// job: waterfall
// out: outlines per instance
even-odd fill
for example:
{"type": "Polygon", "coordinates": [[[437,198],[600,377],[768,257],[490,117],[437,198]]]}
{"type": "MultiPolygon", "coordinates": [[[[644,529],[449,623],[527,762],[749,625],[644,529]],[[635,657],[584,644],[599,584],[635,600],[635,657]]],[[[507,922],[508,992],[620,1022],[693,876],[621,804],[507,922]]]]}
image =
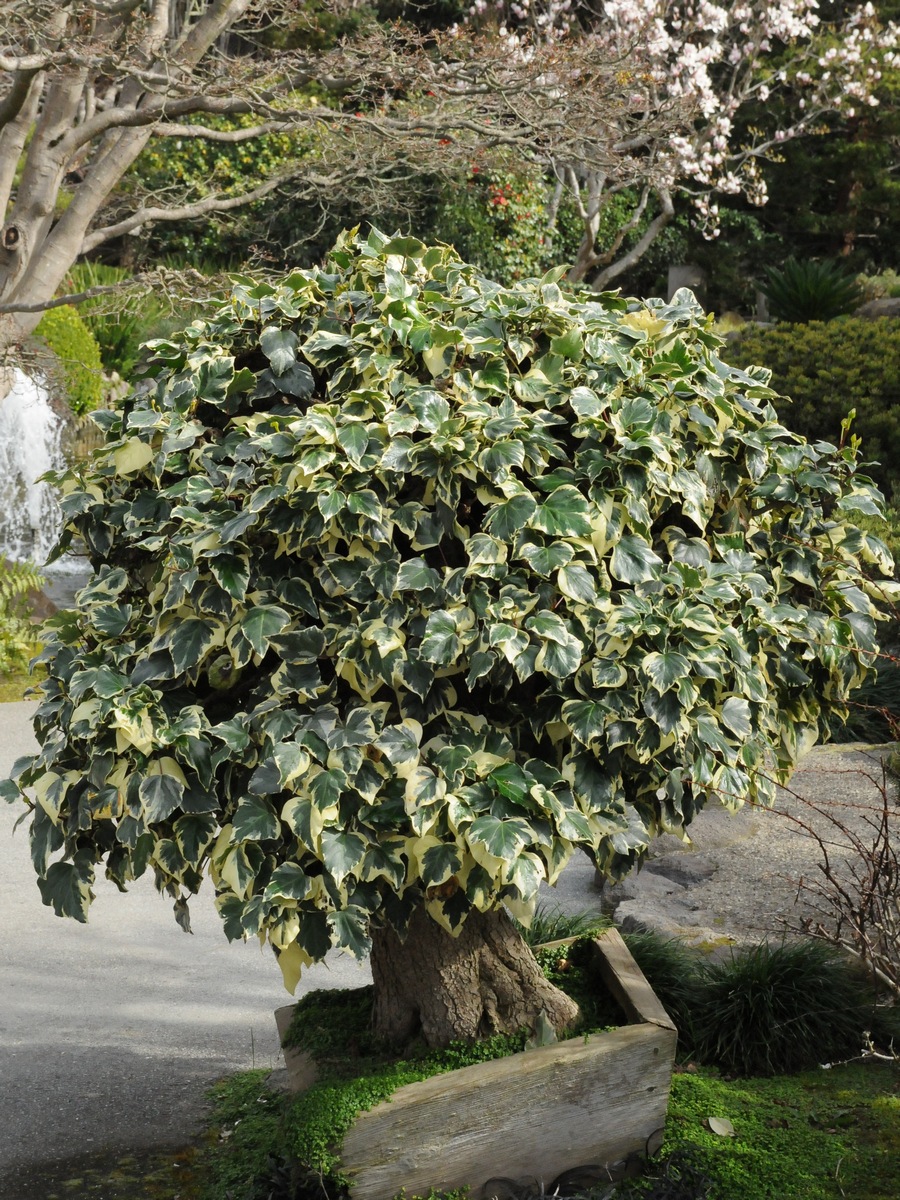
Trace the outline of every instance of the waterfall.
{"type": "Polygon", "coordinates": [[[65,464],[61,445],[63,423],[51,406],[47,390],[20,370],[14,369],[12,390],[0,401],[0,553],[14,560],[30,559],[40,565],[44,563],[56,540],[60,524],[60,513],[54,492],[50,485],[37,482],[39,476],[50,469],[59,469],[65,464]]]}

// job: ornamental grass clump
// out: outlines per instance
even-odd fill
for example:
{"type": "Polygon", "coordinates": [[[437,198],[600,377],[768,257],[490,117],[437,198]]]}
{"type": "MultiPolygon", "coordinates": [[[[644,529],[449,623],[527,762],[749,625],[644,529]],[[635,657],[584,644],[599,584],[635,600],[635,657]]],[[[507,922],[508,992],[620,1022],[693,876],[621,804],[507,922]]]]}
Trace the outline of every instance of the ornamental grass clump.
{"type": "Polygon", "coordinates": [[[91,460],[60,475],[65,528],[59,550],[82,538],[95,573],[74,609],[50,622],[35,755],[19,761],[3,793],[30,806],[32,852],[43,900],[59,914],[86,920],[98,868],[122,888],[149,869],[187,928],[189,900],[209,874],[228,938],[258,937],[274,946],[288,987],[334,946],[372,959],[376,1034],[402,1045],[419,1036],[430,1045],[576,1021],[577,1006],[546,980],[507,915],[529,920],[541,882],[553,882],[579,847],[610,877],[627,873],[659,832],[682,832],[709,798],[766,803],[871,664],[877,600],[893,565],[881,540],[856,528],[853,515],[880,511],[875,487],[856,471],[854,449],[810,445],[778,423],[765,370],[728,367],[709,321],[686,291],[669,303],[566,292],[560,271],[504,289],[458,259],[451,249],[378,233],[342,236],[323,269],[295,272],[278,285],[239,279],[230,300],[209,320],[154,344],[147,374],[117,412],[98,416],[107,440],[91,460]]]}
{"type": "Polygon", "coordinates": [[[733,953],[729,960],[709,963],[702,972],[693,1024],[694,1050],[698,1058],[737,1075],[770,1075],[790,1073],[859,1054],[875,1016],[874,995],[868,984],[841,953],[816,941],[759,945],[733,953]]]}

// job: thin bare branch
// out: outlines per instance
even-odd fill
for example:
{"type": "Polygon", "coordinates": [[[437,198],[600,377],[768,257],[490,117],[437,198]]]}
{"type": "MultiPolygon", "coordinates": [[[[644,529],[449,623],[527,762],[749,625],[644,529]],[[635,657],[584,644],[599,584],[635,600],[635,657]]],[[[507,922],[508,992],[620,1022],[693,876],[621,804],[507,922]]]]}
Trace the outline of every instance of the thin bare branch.
{"type": "Polygon", "coordinates": [[[212,195],[192,203],[169,207],[163,206],[143,207],[117,223],[96,230],[84,239],[81,249],[81,254],[87,254],[104,242],[116,237],[125,235],[145,224],[158,221],[166,222],[191,220],[212,214],[233,211],[264,197],[288,181],[292,175],[286,174],[271,178],[253,189],[235,196],[212,195]]]}
{"type": "Polygon", "coordinates": [[[33,303],[0,303],[0,313],[42,313],[51,309],[68,305],[76,305],[85,301],[104,295],[116,293],[122,291],[120,283],[109,285],[98,285],[76,292],[33,303]]]}

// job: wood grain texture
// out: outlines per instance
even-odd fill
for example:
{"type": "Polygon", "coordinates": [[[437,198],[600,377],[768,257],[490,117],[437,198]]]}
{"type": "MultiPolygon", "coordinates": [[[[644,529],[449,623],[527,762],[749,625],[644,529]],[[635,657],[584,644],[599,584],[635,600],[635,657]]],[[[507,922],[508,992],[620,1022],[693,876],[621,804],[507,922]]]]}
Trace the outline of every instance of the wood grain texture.
{"type": "Polygon", "coordinates": [[[644,1150],[649,1138],[664,1125],[676,1038],[673,1029],[646,1023],[532,1050],[490,1062],[475,1065],[400,1088],[391,1099],[360,1115],[343,1142],[342,1168],[353,1181],[353,1200],[389,1200],[403,1188],[412,1195],[470,1185],[474,1195],[490,1177],[533,1178],[549,1183],[562,1172],[582,1165],[610,1163],[644,1150]]]}
{"type": "Polygon", "coordinates": [[[648,1022],[675,1031],[675,1026],[632,956],[617,929],[608,928],[594,938],[599,956],[599,966],[604,982],[631,1022],[648,1022]]]}

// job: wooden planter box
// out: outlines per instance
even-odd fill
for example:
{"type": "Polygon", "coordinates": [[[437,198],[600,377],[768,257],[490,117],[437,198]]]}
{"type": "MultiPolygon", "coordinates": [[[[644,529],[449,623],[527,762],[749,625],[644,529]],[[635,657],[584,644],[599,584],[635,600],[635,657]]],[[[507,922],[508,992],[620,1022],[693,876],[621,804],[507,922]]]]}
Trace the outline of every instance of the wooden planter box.
{"type": "MultiPolygon", "coordinates": [[[[659,1149],[666,1113],[676,1042],[676,1029],[615,928],[594,939],[604,980],[628,1018],[629,1024],[613,1031],[565,1041],[464,1068],[399,1088],[389,1100],[359,1115],[345,1138],[341,1157],[342,1169],[353,1182],[353,1200],[389,1200],[404,1188],[409,1197],[469,1186],[474,1197],[490,1179],[551,1181],[564,1172],[583,1167],[608,1168],[612,1178],[621,1175],[625,1159],[659,1149]]],[[[285,1057],[293,1090],[304,1090],[315,1080],[315,1068],[305,1054],[288,1048],[285,1057]]],[[[275,1013],[282,1038],[290,1022],[293,1005],[275,1013]]]]}

